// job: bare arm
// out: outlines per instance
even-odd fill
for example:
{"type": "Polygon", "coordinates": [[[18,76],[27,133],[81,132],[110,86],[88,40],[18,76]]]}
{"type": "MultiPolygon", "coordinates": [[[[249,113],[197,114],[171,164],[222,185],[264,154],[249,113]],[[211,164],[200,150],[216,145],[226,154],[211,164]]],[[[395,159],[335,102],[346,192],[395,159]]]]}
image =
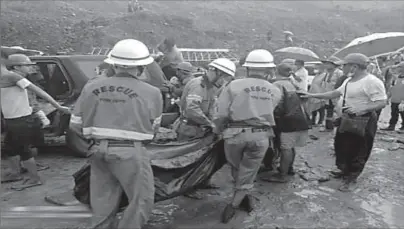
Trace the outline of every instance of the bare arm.
{"type": "Polygon", "coordinates": [[[32,91],[38,96],[52,104],[54,107],[61,111],[65,112],[66,108],[62,106],[56,101],[47,93],[43,90],[37,86],[33,84],[31,84],[26,88],[32,91]]]}
{"type": "Polygon", "coordinates": [[[387,104],[387,100],[378,100],[380,101],[375,101],[373,102],[368,105],[367,106],[365,110],[367,111],[365,112],[371,112],[383,109],[386,105],[387,104]]]}
{"type": "Polygon", "coordinates": [[[307,97],[309,97],[321,99],[332,99],[337,98],[342,95],[340,91],[336,90],[332,90],[334,91],[331,91],[323,93],[309,93],[307,97]]]}

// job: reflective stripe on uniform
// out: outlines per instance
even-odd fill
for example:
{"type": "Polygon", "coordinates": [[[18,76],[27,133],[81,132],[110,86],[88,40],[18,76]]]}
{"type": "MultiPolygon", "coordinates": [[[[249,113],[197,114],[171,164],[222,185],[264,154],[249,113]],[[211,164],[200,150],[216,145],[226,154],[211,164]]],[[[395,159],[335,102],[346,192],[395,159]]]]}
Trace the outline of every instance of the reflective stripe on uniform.
{"type": "Polygon", "coordinates": [[[82,124],[82,118],[79,116],[74,115],[72,114],[70,119],[70,123],[78,124],[82,124]]]}
{"type": "Polygon", "coordinates": [[[188,100],[193,100],[202,101],[203,99],[203,97],[198,95],[192,94],[189,95],[185,98],[188,100]]]}
{"type": "Polygon", "coordinates": [[[151,134],[141,133],[133,131],[106,128],[92,127],[85,127],[87,128],[83,128],[83,135],[87,137],[90,136],[95,137],[115,139],[117,138],[120,139],[135,140],[139,141],[148,140],[152,140],[154,136],[151,134]]]}

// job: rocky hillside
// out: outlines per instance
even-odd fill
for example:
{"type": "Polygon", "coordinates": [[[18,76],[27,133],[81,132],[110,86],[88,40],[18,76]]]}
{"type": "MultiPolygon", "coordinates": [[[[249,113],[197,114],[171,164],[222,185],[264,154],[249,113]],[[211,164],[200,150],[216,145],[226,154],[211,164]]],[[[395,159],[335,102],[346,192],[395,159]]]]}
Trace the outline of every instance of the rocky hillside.
{"type": "Polygon", "coordinates": [[[106,1],[1,1],[1,8],[2,21],[0,20],[2,45],[19,45],[51,52],[65,50],[80,53],[87,52],[93,46],[111,46],[121,38],[135,38],[143,41],[150,46],[154,46],[166,36],[172,36],[176,38],[180,47],[207,48],[232,48],[241,53],[252,48],[265,48],[272,51],[283,46],[283,30],[291,30],[295,35],[295,44],[312,49],[320,55],[328,55],[354,38],[370,32],[404,31],[402,10],[404,2],[334,1],[212,1],[140,1],[143,11],[132,14],[127,13],[127,1],[106,1]],[[268,42],[266,34],[271,30],[273,35],[272,40],[268,42]]]}

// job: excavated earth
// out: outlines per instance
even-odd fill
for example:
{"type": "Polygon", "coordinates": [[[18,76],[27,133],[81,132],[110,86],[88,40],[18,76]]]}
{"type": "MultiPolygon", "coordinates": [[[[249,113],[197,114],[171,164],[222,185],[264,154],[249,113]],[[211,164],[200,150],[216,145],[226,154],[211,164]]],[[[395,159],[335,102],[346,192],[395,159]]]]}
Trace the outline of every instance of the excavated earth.
{"type": "Polygon", "coordinates": [[[1,19],[0,24],[2,45],[18,45],[27,48],[37,49],[50,53],[65,51],[72,53],[88,53],[93,46],[110,47],[119,40],[125,38],[136,38],[154,48],[165,36],[175,37],[180,48],[230,48],[242,54],[248,50],[255,48],[263,48],[273,51],[284,46],[284,30],[293,31],[295,45],[311,49],[321,56],[332,54],[336,48],[340,48],[358,36],[363,36],[369,33],[395,31],[403,31],[403,15],[401,11],[404,3],[399,1],[368,2],[363,4],[353,2],[333,1],[193,1],[139,1],[144,10],[131,14],[127,12],[127,1],[1,1],[1,19]],[[267,35],[270,30],[272,37],[268,42],[267,35]]]}
{"type": "MultiPolygon", "coordinates": [[[[176,198],[156,204],[147,229],[185,228],[319,228],[404,228],[404,220],[401,213],[404,209],[404,191],[403,187],[404,175],[403,167],[404,161],[404,150],[400,144],[390,142],[394,139],[403,141],[403,134],[392,132],[378,132],[371,157],[353,192],[349,193],[343,193],[337,190],[340,181],[332,178],[326,182],[318,182],[329,179],[327,171],[334,168],[334,160],[332,147],[333,141],[333,133],[320,132],[318,126],[312,130],[311,134],[317,136],[319,140],[310,140],[306,146],[298,150],[298,155],[295,167],[298,172],[289,184],[274,184],[257,180],[254,194],[256,201],[256,209],[249,215],[242,213],[238,213],[235,219],[226,225],[220,223],[219,219],[220,213],[231,196],[231,179],[227,165],[215,175],[213,181],[221,187],[216,191],[205,191],[206,197],[202,200],[195,200],[183,197],[176,198]]],[[[51,153],[39,156],[38,162],[49,165],[51,169],[40,172],[46,183],[42,186],[18,192],[10,189],[11,184],[1,185],[1,211],[17,206],[47,206],[52,204],[44,202],[44,196],[53,195],[72,189],[73,185],[73,179],[71,175],[85,163],[86,159],[79,159],[68,155],[68,151],[60,149],[51,153]]],[[[52,219],[48,218],[40,219],[20,218],[16,219],[2,218],[2,228],[8,229],[15,228],[88,228],[89,218],[52,219]]],[[[386,125],[388,120],[390,111],[387,107],[382,114],[380,126],[386,125]]]]}

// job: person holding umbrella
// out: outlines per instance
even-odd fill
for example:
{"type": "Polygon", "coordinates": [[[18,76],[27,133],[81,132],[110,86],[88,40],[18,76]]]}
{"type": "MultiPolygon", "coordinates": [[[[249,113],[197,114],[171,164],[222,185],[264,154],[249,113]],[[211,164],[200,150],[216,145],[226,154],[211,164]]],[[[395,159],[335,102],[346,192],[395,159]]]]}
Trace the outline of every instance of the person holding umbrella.
{"type": "Polygon", "coordinates": [[[336,165],[340,171],[334,173],[335,176],[344,179],[339,191],[350,191],[357,178],[363,170],[373,148],[373,144],[377,129],[377,116],[376,112],[386,106],[387,96],[384,87],[383,82],[375,76],[367,72],[367,67],[369,63],[369,58],[363,54],[359,53],[353,53],[346,56],[339,64],[343,65],[343,73],[349,77],[339,88],[329,92],[312,94],[313,93],[300,92],[301,97],[312,98],[333,99],[342,96],[340,103],[341,123],[335,136],[334,145],[336,157],[336,165]]]}

